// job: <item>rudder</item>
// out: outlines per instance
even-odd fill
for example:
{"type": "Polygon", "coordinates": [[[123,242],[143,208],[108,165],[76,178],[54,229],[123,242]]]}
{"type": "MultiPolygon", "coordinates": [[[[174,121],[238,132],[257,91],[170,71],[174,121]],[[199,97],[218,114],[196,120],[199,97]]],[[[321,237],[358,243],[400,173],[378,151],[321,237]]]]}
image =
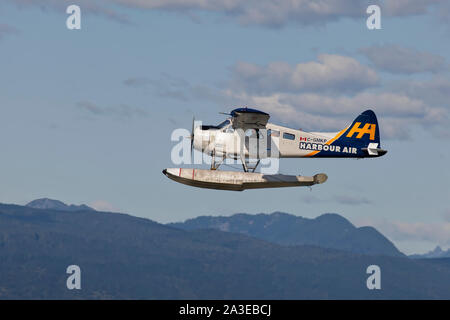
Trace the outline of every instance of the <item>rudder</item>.
{"type": "Polygon", "coordinates": [[[357,117],[344,133],[338,140],[340,142],[347,143],[352,145],[367,146],[371,143],[377,143],[380,148],[380,141],[379,128],[377,118],[375,114],[372,110],[366,110],[357,117]]]}

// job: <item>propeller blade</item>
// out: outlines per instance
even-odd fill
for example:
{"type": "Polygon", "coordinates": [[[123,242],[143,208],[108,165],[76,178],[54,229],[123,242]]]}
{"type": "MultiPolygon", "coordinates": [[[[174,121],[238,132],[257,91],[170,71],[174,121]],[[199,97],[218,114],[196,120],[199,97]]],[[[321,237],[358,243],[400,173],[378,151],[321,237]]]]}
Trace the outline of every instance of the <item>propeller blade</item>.
{"type": "Polygon", "coordinates": [[[193,151],[194,137],[194,133],[195,127],[194,129],[195,123],[195,116],[193,116],[191,130],[191,134],[190,139],[191,137],[191,161],[193,157],[193,151]]]}
{"type": "Polygon", "coordinates": [[[195,117],[193,117],[192,125],[190,133],[190,135],[188,136],[183,137],[185,138],[193,140],[194,134],[194,129],[195,117]]]}

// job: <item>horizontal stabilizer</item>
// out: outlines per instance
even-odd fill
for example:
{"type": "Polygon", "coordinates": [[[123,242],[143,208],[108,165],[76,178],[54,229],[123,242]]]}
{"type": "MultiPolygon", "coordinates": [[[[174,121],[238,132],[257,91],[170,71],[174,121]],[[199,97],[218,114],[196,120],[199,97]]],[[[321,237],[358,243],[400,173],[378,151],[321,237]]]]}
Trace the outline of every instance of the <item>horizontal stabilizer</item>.
{"type": "Polygon", "coordinates": [[[379,148],[378,147],[378,143],[369,143],[368,147],[367,148],[363,148],[361,149],[369,154],[367,155],[374,156],[381,156],[387,153],[387,150],[386,150],[379,148]]]}

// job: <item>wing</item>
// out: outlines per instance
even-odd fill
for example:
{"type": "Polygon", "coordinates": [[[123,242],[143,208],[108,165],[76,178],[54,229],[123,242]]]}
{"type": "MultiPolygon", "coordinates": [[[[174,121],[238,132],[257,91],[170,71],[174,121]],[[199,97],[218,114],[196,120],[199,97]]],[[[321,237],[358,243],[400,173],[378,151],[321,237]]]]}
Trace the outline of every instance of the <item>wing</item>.
{"type": "Polygon", "coordinates": [[[270,115],[264,112],[258,110],[247,108],[238,108],[231,111],[233,128],[235,129],[239,128],[244,130],[253,129],[261,129],[265,128],[269,118],[270,118],[270,115]]]}

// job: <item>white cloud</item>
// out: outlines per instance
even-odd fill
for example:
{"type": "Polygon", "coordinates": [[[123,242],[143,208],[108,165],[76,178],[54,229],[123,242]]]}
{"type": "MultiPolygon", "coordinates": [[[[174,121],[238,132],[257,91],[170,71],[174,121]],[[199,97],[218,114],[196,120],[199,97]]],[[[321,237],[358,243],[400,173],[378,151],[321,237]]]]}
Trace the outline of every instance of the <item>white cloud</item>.
{"type": "Polygon", "coordinates": [[[345,18],[362,19],[366,16],[366,8],[370,5],[375,4],[381,6],[382,14],[393,17],[425,15],[433,15],[439,17],[442,22],[450,23],[450,3],[446,0],[327,0],[112,0],[117,4],[144,9],[172,11],[190,13],[197,11],[204,11],[221,13],[235,20],[242,25],[261,25],[271,27],[281,27],[287,24],[310,25],[322,25],[345,18]]]}
{"type": "MultiPolygon", "coordinates": [[[[445,0],[317,0],[79,0],[75,3],[81,6],[84,13],[99,15],[124,23],[129,23],[129,17],[119,11],[124,8],[133,8],[139,10],[156,10],[183,13],[190,17],[199,12],[211,12],[221,14],[242,25],[260,25],[268,27],[282,27],[289,24],[293,24],[305,26],[314,25],[321,25],[347,18],[354,19],[364,19],[366,15],[366,8],[372,4],[378,4],[382,9],[382,13],[390,17],[433,14],[438,16],[440,20],[446,23],[450,22],[450,4],[445,0]]],[[[74,0],[6,0],[22,7],[32,5],[44,9],[50,8],[55,10],[62,11],[70,4],[74,4],[74,0]]]]}
{"type": "Polygon", "coordinates": [[[379,82],[379,78],[375,71],[368,67],[363,65],[353,58],[345,56],[330,54],[322,54],[318,56],[317,61],[313,61],[302,63],[292,66],[284,62],[274,62],[270,63],[266,66],[258,66],[250,63],[242,62],[237,63],[233,68],[234,86],[239,87],[244,86],[248,91],[265,93],[272,92],[326,91],[343,92],[352,92],[361,90],[370,87],[377,86],[379,82]]]}
{"type": "Polygon", "coordinates": [[[430,106],[418,99],[411,98],[406,95],[387,92],[377,93],[364,92],[351,96],[332,96],[317,94],[299,94],[277,93],[269,95],[255,95],[244,92],[236,92],[232,90],[226,90],[225,94],[233,98],[238,104],[251,106],[259,108],[284,121],[297,124],[306,130],[337,131],[350,124],[357,115],[367,109],[373,109],[379,116],[381,136],[385,138],[403,139],[408,137],[409,128],[413,125],[429,125],[446,127],[448,123],[448,111],[444,109],[430,106]]]}
{"type": "Polygon", "coordinates": [[[427,241],[437,243],[443,246],[450,246],[450,222],[441,223],[407,222],[402,222],[396,221],[382,227],[388,235],[392,236],[392,239],[401,241],[406,240],[427,241]]]}
{"type": "Polygon", "coordinates": [[[129,23],[128,17],[124,14],[119,12],[118,8],[114,5],[114,1],[98,0],[79,0],[75,1],[71,0],[38,0],[40,1],[32,0],[5,0],[15,4],[21,8],[28,6],[35,6],[43,10],[51,9],[65,14],[67,6],[74,4],[79,5],[82,11],[82,15],[86,13],[105,17],[116,21],[122,23],[129,23]]]}
{"type": "Polygon", "coordinates": [[[401,81],[391,84],[392,91],[399,92],[403,93],[411,97],[421,99],[432,105],[436,105],[447,106],[449,109],[450,101],[450,79],[441,75],[434,75],[431,79],[427,80],[423,80],[417,81],[418,80],[401,81]]]}
{"type": "Polygon", "coordinates": [[[139,8],[184,12],[201,11],[219,12],[235,19],[242,25],[263,25],[271,27],[279,27],[291,22],[302,25],[313,25],[324,24],[331,21],[336,21],[342,18],[349,17],[355,18],[365,14],[365,9],[370,1],[364,0],[335,0],[331,1],[323,0],[214,0],[114,0],[116,3],[139,8]]]}
{"type": "Polygon", "coordinates": [[[435,241],[442,244],[446,246],[450,245],[450,223],[428,223],[418,222],[414,223],[404,222],[393,222],[393,229],[394,227],[393,234],[396,239],[410,239],[430,241],[435,241]]]}
{"type": "Polygon", "coordinates": [[[385,0],[383,7],[388,15],[394,16],[398,16],[419,15],[429,13],[430,9],[439,4],[444,4],[445,0],[385,0]]]}
{"type": "MultiPolygon", "coordinates": [[[[439,245],[444,248],[446,247],[450,247],[450,221],[438,222],[423,222],[391,221],[384,218],[372,218],[367,217],[363,218],[356,218],[353,221],[357,227],[369,225],[374,227],[380,231],[385,236],[397,244],[404,244],[405,248],[410,247],[412,242],[420,245],[424,249],[433,246],[439,245]]],[[[413,254],[417,252],[409,252],[413,254]]]]}
{"type": "Polygon", "coordinates": [[[300,62],[296,65],[291,65],[284,62],[272,62],[263,67],[243,61],[232,66],[232,77],[224,88],[193,85],[184,80],[166,75],[157,80],[153,80],[143,77],[127,79],[124,84],[134,87],[153,88],[155,94],[172,99],[206,100],[212,101],[219,105],[243,105],[263,110],[271,114],[273,121],[281,120],[288,125],[295,125],[305,130],[314,131],[338,131],[351,123],[357,115],[368,109],[373,109],[379,117],[381,138],[405,139],[409,138],[409,133],[414,126],[423,126],[436,137],[450,137],[450,80],[442,74],[433,76],[430,80],[412,81],[398,81],[382,84],[374,71],[351,57],[327,54],[321,54],[317,61],[300,62]]]}
{"type": "MultiPolygon", "coordinates": [[[[430,80],[400,80],[382,83],[375,71],[351,57],[328,54],[320,54],[317,61],[301,62],[294,66],[281,62],[274,62],[261,66],[245,62],[239,62],[232,69],[232,76],[228,88],[223,90],[223,95],[235,104],[259,108],[288,123],[295,124],[306,130],[331,131],[338,131],[350,124],[353,119],[364,110],[373,109],[379,117],[381,138],[408,139],[411,128],[418,125],[424,127],[436,137],[445,137],[450,135],[450,80],[442,74],[432,76],[430,80]]],[[[430,67],[435,62],[430,62],[427,69],[424,62],[418,70],[434,70],[430,67]]],[[[417,52],[424,59],[432,60],[436,57],[429,58],[427,53],[417,52]]]]}
{"type": "Polygon", "coordinates": [[[429,72],[436,73],[440,71],[444,71],[447,67],[445,63],[445,59],[441,56],[427,52],[419,51],[415,49],[402,47],[397,45],[384,45],[382,46],[373,46],[360,49],[360,52],[364,54],[377,68],[392,73],[405,74],[409,74],[425,72],[429,72]]]}

